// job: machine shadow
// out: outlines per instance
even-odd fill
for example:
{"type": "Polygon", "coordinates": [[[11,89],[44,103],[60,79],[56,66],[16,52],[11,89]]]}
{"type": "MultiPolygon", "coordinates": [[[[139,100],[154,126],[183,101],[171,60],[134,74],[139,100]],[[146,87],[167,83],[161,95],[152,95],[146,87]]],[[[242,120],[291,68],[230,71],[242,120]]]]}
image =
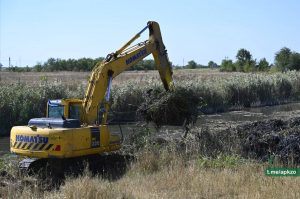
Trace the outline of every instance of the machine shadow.
{"type": "Polygon", "coordinates": [[[125,155],[114,153],[109,154],[97,155],[92,155],[84,157],[76,158],[72,158],[60,160],[56,159],[50,159],[43,161],[43,160],[33,164],[33,166],[28,172],[29,175],[33,175],[37,177],[40,190],[46,190],[50,191],[54,189],[58,189],[64,184],[66,179],[70,178],[74,178],[86,175],[93,177],[99,177],[105,180],[114,181],[119,179],[126,174],[127,171],[132,162],[135,161],[134,156],[129,155],[125,155]]]}
{"type": "Polygon", "coordinates": [[[92,162],[90,161],[89,160],[88,167],[89,170],[93,176],[99,176],[105,179],[112,181],[120,179],[123,175],[125,175],[128,168],[131,163],[135,160],[133,156],[128,155],[112,154],[108,154],[110,155],[105,155],[100,157],[92,158],[92,162]]]}
{"type": "Polygon", "coordinates": [[[130,164],[135,160],[134,156],[129,155],[125,155],[114,153],[110,154],[100,155],[93,155],[83,158],[70,159],[64,166],[64,171],[60,175],[63,179],[67,176],[72,176],[76,177],[81,176],[87,174],[94,176],[98,176],[104,179],[112,181],[120,179],[126,172],[130,164]]]}

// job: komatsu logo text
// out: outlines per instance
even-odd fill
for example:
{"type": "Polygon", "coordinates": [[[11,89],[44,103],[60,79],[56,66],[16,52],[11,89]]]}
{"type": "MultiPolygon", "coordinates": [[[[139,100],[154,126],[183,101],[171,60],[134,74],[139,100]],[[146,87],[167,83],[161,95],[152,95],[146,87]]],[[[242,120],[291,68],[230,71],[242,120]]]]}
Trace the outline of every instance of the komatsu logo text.
{"type": "Polygon", "coordinates": [[[16,135],[16,141],[19,142],[23,142],[38,143],[44,143],[44,144],[48,143],[48,137],[38,136],[40,135],[34,136],[30,136],[16,135]]]}
{"type": "Polygon", "coordinates": [[[141,50],[136,54],[126,60],[126,64],[128,65],[136,60],[141,57],[147,54],[147,50],[146,49],[142,49],[144,50],[141,50]]]}

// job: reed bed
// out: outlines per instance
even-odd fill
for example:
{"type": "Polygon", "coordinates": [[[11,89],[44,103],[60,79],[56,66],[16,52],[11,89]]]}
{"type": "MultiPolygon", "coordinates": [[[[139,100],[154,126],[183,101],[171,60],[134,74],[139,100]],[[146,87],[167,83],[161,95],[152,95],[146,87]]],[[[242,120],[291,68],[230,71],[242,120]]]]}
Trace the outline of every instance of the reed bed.
{"type": "MultiPolygon", "coordinates": [[[[286,103],[299,100],[300,96],[300,73],[295,71],[290,71],[285,73],[264,73],[242,74],[238,73],[230,74],[221,73],[217,75],[213,75],[207,74],[207,78],[203,75],[186,75],[182,74],[174,78],[176,89],[181,90],[186,90],[185,96],[192,96],[202,100],[201,106],[196,109],[203,113],[212,113],[226,111],[246,107],[272,105],[286,103]]],[[[0,84],[0,134],[8,133],[12,125],[17,125],[26,124],[31,117],[41,117],[45,116],[46,103],[48,99],[68,98],[72,97],[81,98],[83,97],[86,84],[65,84],[61,82],[52,82],[40,80],[39,84],[29,85],[17,82],[13,84],[0,84]]],[[[117,119],[120,120],[135,121],[140,119],[136,117],[136,110],[146,101],[147,91],[154,90],[160,93],[164,92],[163,86],[159,80],[155,79],[146,79],[141,84],[140,80],[129,81],[125,81],[121,84],[113,85],[111,109],[117,119]]],[[[183,99],[182,93],[178,92],[178,98],[183,99]]]]}

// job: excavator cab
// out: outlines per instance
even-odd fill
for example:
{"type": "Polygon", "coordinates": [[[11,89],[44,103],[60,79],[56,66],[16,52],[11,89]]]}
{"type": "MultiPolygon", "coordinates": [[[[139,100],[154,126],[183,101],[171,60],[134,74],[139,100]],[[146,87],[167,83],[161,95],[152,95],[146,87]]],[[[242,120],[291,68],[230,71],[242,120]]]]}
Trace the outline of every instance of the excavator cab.
{"type": "Polygon", "coordinates": [[[76,99],[59,99],[57,100],[48,100],[46,117],[44,118],[34,118],[29,120],[28,125],[29,127],[34,128],[38,128],[36,127],[43,128],[80,128],[81,124],[80,121],[82,100],[76,99]]]}
{"type": "Polygon", "coordinates": [[[48,100],[47,106],[47,110],[46,117],[49,118],[54,118],[71,119],[75,119],[80,120],[81,114],[82,100],[78,99],[58,99],[56,100],[48,100]]]}

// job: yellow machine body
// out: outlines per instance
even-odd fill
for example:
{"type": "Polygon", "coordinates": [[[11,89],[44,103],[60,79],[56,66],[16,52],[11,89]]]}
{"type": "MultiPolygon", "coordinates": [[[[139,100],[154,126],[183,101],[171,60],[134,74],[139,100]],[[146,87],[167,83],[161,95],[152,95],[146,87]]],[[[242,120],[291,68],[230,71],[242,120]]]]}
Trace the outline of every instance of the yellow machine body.
{"type": "Polygon", "coordinates": [[[117,51],[108,55],[105,60],[96,64],[91,74],[86,93],[83,99],[71,99],[49,100],[47,107],[47,113],[45,118],[35,118],[30,120],[27,126],[16,126],[12,128],[10,140],[11,144],[11,152],[19,155],[36,158],[65,158],[78,157],[114,151],[121,148],[122,136],[118,133],[114,133],[109,131],[107,120],[110,104],[110,95],[112,79],[150,54],[153,55],[155,62],[165,89],[170,91],[173,87],[172,68],[168,58],[167,51],[163,43],[159,26],[157,22],[151,21],[145,27],[117,51]],[[140,35],[143,32],[149,28],[149,39],[134,46],[130,46],[140,35]]]}
{"type": "Polygon", "coordinates": [[[16,126],[11,129],[11,152],[24,156],[39,158],[65,158],[76,157],[113,151],[120,149],[121,145],[121,135],[109,133],[109,128],[105,125],[101,125],[97,127],[90,126],[73,129],[57,128],[53,129],[45,128],[37,128],[25,126],[16,126]]]}
{"type": "MultiPolygon", "coordinates": [[[[33,126],[16,126],[11,129],[11,152],[24,156],[39,158],[68,158],[96,154],[118,150],[121,146],[121,134],[110,132],[108,126],[106,125],[80,126],[79,128],[60,128],[48,126],[43,127],[33,126]]],[[[61,113],[66,119],[71,118],[72,113],[71,111],[72,107],[78,107],[78,113],[81,113],[81,109],[82,100],[78,99],[64,99],[60,100],[51,100],[56,102],[56,106],[61,105],[61,113]]],[[[47,108],[47,116],[49,118],[50,106],[48,101],[47,108]]],[[[73,119],[80,119],[80,114],[78,115],[73,115],[73,117],[79,117],[73,119]]]]}

